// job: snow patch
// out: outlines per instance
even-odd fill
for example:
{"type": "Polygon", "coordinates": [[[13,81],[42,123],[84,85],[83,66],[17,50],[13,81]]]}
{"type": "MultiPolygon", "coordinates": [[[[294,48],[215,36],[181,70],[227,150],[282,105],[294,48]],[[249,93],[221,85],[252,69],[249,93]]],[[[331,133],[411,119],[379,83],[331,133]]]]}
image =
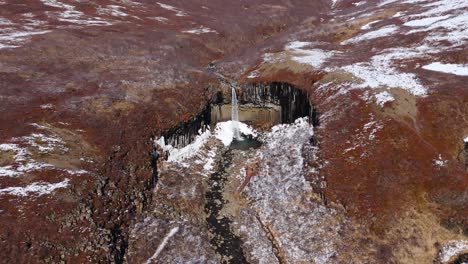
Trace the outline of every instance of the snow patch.
{"type": "Polygon", "coordinates": [[[125,7],[114,5],[109,5],[106,7],[101,7],[97,9],[98,14],[103,15],[109,15],[119,17],[125,17],[129,15],[121,10],[126,8],[125,7]]]}
{"type": "Polygon", "coordinates": [[[41,107],[39,108],[44,109],[52,109],[55,107],[51,104],[44,104],[39,106],[41,107]]]}
{"type": "Polygon", "coordinates": [[[331,8],[334,9],[335,8],[338,1],[339,0],[331,0],[332,4],[331,3],[331,8]]]}
{"type": "Polygon", "coordinates": [[[396,99],[393,96],[393,95],[386,91],[384,91],[375,95],[376,101],[376,103],[382,107],[384,107],[385,103],[394,101],[396,99]]]}
{"type": "Polygon", "coordinates": [[[5,18],[0,17],[0,26],[11,25],[13,24],[12,21],[9,20],[5,18]]]}
{"type": "Polygon", "coordinates": [[[437,160],[436,158],[433,162],[435,166],[439,168],[444,167],[446,167],[448,163],[448,160],[444,160],[441,155],[440,153],[437,160]]]}
{"type": "Polygon", "coordinates": [[[404,26],[413,27],[421,27],[428,26],[434,23],[439,21],[444,20],[450,17],[450,15],[444,15],[446,16],[432,17],[415,20],[412,20],[403,24],[404,26]]]}
{"type": "Polygon", "coordinates": [[[36,182],[34,183],[25,187],[10,187],[2,189],[0,189],[0,195],[5,194],[17,196],[39,196],[46,195],[50,194],[56,190],[57,189],[64,188],[68,187],[69,179],[65,179],[64,181],[58,183],[50,184],[52,183],[36,182]]]}
{"type": "Polygon", "coordinates": [[[247,77],[247,78],[252,79],[259,77],[259,75],[260,75],[258,71],[252,71],[247,77]]]}
{"type": "Polygon", "coordinates": [[[353,43],[361,42],[361,41],[374,39],[382,37],[387,37],[395,33],[399,30],[399,27],[392,25],[391,25],[379,29],[374,31],[369,32],[359,36],[351,38],[342,42],[341,44],[343,45],[353,43]]]}
{"type": "MultiPolygon", "coordinates": [[[[275,236],[275,240],[289,262],[294,263],[310,262],[317,263],[328,263],[335,253],[335,241],[339,227],[334,220],[335,211],[315,202],[310,198],[313,191],[309,181],[305,180],[304,169],[304,159],[302,155],[302,150],[312,134],[313,127],[307,122],[307,118],[301,118],[292,124],[283,124],[274,126],[271,132],[265,135],[263,139],[265,143],[255,154],[255,158],[259,163],[257,175],[250,180],[243,193],[249,200],[253,210],[262,223],[267,226],[275,236]]],[[[238,227],[244,241],[252,246],[253,256],[271,256],[264,250],[268,248],[262,241],[263,237],[258,234],[256,225],[257,221],[245,221],[238,227]]]]}
{"type": "Polygon", "coordinates": [[[153,256],[144,263],[149,264],[156,260],[158,256],[165,247],[169,239],[175,235],[179,230],[179,226],[172,228],[169,232],[164,238],[162,242],[161,242],[153,256]]]}
{"type": "MultiPolygon", "coordinates": [[[[224,122],[219,122],[216,126],[214,134],[216,138],[220,140],[225,146],[229,146],[233,140],[234,136],[233,127],[233,122],[237,122],[238,121],[228,121],[224,122]]],[[[239,128],[241,134],[247,135],[251,135],[255,137],[257,136],[257,134],[255,130],[251,127],[244,123],[240,122],[238,122],[239,128]]]]}
{"type": "Polygon", "coordinates": [[[372,24],[373,25],[381,21],[382,20],[375,20],[377,21],[373,21],[361,27],[361,30],[368,30],[372,28],[372,24]]]}
{"type": "Polygon", "coordinates": [[[38,129],[45,130],[44,133],[32,133],[31,135],[27,136],[12,138],[9,143],[0,144],[0,152],[7,152],[11,154],[12,159],[12,164],[0,167],[0,177],[16,177],[21,176],[26,173],[46,169],[57,169],[70,174],[79,174],[88,173],[87,171],[81,170],[72,170],[60,169],[51,164],[45,163],[34,159],[32,150],[34,150],[41,155],[45,155],[53,151],[61,153],[65,153],[69,151],[69,149],[63,139],[49,131],[48,127],[34,123],[30,124],[38,129]]]}
{"type": "Polygon", "coordinates": [[[32,36],[37,35],[45,34],[51,32],[50,30],[44,30],[40,31],[17,31],[10,33],[6,33],[0,34],[0,49],[7,48],[14,48],[18,47],[23,44],[31,38],[32,36]]]}
{"type": "Polygon", "coordinates": [[[212,29],[206,27],[200,26],[200,27],[193,29],[181,31],[185,33],[195,34],[199,35],[200,34],[211,33],[215,33],[217,34],[218,32],[212,29]]]}
{"type": "Polygon", "coordinates": [[[149,18],[160,22],[165,23],[169,21],[168,19],[164,17],[159,16],[157,17],[151,17],[149,18]]]}
{"type": "Polygon", "coordinates": [[[353,3],[351,3],[355,6],[361,6],[367,3],[365,2],[367,1],[362,1],[353,3]]]}
{"type": "Polygon", "coordinates": [[[454,241],[451,241],[445,245],[444,245],[439,254],[439,257],[442,262],[448,262],[461,253],[466,252],[468,251],[468,241],[466,240],[461,240],[457,241],[453,240],[454,241]]]}
{"type": "Polygon", "coordinates": [[[194,156],[206,142],[211,135],[211,131],[207,130],[203,133],[200,129],[199,133],[194,142],[180,149],[176,148],[171,145],[167,145],[166,146],[164,136],[154,142],[155,144],[160,146],[164,151],[168,151],[169,153],[168,161],[171,162],[181,161],[190,158],[194,156]]]}
{"type": "Polygon", "coordinates": [[[417,52],[412,52],[408,49],[401,50],[397,49],[388,49],[390,50],[385,50],[380,54],[372,57],[370,62],[362,62],[342,67],[342,69],[350,73],[363,80],[363,83],[353,86],[356,88],[363,88],[367,87],[376,88],[382,87],[401,88],[406,90],[416,96],[422,96],[426,95],[426,90],[413,73],[403,73],[394,67],[394,61],[420,54],[417,52]]]}
{"type": "Polygon", "coordinates": [[[295,41],[286,45],[285,49],[292,53],[293,55],[291,59],[299,63],[303,64],[307,64],[312,66],[318,69],[327,59],[331,57],[334,53],[330,51],[326,51],[319,49],[304,49],[304,47],[308,46],[312,43],[306,42],[295,41]]]}
{"type": "Polygon", "coordinates": [[[162,8],[176,13],[176,16],[187,16],[187,13],[184,12],[180,9],[173,6],[161,3],[158,2],[157,4],[162,8]]]}
{"type": "Polygon", "coordinates": [[[436,62],[429,64],[422,67],[422,68],[427,70],[440,72],[457,75],[462,76],[468,76],[468,64],[444,64],[439,62],[436,62]]]}

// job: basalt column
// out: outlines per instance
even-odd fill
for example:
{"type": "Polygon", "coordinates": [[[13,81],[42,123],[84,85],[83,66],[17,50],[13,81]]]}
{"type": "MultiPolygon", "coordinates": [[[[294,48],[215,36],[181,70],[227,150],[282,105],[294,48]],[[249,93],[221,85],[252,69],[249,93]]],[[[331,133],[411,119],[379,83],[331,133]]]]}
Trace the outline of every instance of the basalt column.
{"type": "Polygon", "coordinates": [[[239,101],[242,103],[251,103],[260,107],[270,104],[273,104],[281,106],[281,115],[282,123],[291,123],[299,117],[311,116],[311,107],[309,101],[309,97],[306,92],[287,83],[281,82],[273,82],[271,83],[261,83],[244,85],[240,90],[239,101]]]}

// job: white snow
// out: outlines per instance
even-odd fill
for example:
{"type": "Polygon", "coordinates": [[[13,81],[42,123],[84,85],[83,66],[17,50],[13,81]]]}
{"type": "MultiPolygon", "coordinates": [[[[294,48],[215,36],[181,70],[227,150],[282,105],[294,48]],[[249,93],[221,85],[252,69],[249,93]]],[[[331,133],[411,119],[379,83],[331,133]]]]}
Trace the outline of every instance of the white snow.
{"type": "Polygon", "coordinates": [[[40,170],[45,168],[49,168],[53,167],[52,165],[43,163],[39,163],[31,158],[31,153],[25,148],[20,147],[18,144],[7,143],[5,144],[0,144],[0,151],[8,152],[12,152],[15,161],[15,165],[8,165],[0,167],[0,177],[16,177],[22,175],[26,172],[28,172],[36,170],[40,170]]]}
{"type": "Polygon", "coordinates": [[[212,33],[216,33],[218,32],[214,30],[203,26],[200,26],[200,27],[188,30],[181,31],[185,33],[195,34],[200,35],[198,34],[212,33]]]}
{"type": "Polygon", "coordinates": [[[371,22],[370,22],[365,25],[361,27],[361,30],[368,30],[372,28],[372,25],[377,23],[381,21],[382,20],[376,20],[371,22]]]}
{"type": "Polygon", "coordinates": [[[159,16],[157,17],[151,17],[149,18],[163,23],[169,22],[168,21],[168,19],[164,17],[159,16]]]}
{"type": "Polygon", "coordinates": [[[31,38],[32,36],[37,35],[45,34],[51,32],[50,30],[43,30],[39,31],[17,31],[9,33],[4,33],[0,34],[0,49],[5,48],[14,48],[18,47],[25,42],[31,38]]]}
{"type": "Polygon", "coordinates": [[[206,163],[203,167],[205,171],[211,171],[213,168],[214,159],[210,157],[210,158],[207,159],[206,163]]]}
{"type": "Polygon", "coordinates": [[[335,8],[338,1],[339,0],[331,0],[332,3],[331,4],[332,9],[335,8]]]}
{"type": "MultiPolygon", "coordinates": [[[[86,16],[83,12],[76,10],[75,6],[67,4],[54,0],[40,0],[45,5],[50,6],[62,9],[61,11],[47,11],[46,14],[61,21],[79,25],[96,26],[102,26],[111,25],[112,23],[104,20],[98,17],[92,17],[86,16]]],[[[117,6],[110,6],[108,11],[112,15],[122,15],[122,13],[118,10],[117,6]]],[[[97,9],[97,13],[102,15],[104,9],[101,7],[97,9]]]]}
{"type": "Polygon", "coordinates": [[[5,18],[0,17],[0,26],[11,25],[13,24],[12,21],[9,20],[5,18]]]}
{"type": "Polygon", "coordinates": [[[309,42],[298,41],[294,41],[289,43],[285,46],[286,51],[287,50],[295,50],[303,48],[307,46],[309,46],[313,43],[309,42]]]}
{"type": "MultiPolygon", "coordinates": [[[[219,122],[216,126],[214,133],[215,137],[221,141],[225,146],[229,146],[231,143],[234,137],[233,126],[233,122],[237,122],[235,121],[228,121],[224,122],[219,122]]],[[[238,122],[240,131],[240,134],[257,136],[257,134],[255,130],[251,127],[244,123],[240,122],[238,122]]]]}
{"type": "Polygon", "coordinates": [[[74,7],[72,6],[68,5],[55,0],[41,0],[41,2],[45,5],[59,8],[70,9],[74,7]]]}
{"type": "Polygon", "coordinates": [[[404,26],[413,27],[421,27],[428,26],[434,23],[439,21],[444,20],[450,17],[450,15],[446,15],[444,16],[432,17],[414,20],[412,20],[403,24],[404,26]]]}
{"type": "Polygon", "coordinates": [[[58,183],[50,184],[52,183],[36,182],[34,183],[25,187],[10,187],[2,189],[0,189],[0,195],[5,194],[17,196],[40,196],[49,194],[55,191],[57,189],[64,188],[68,187],[69,179],[65,179],[64,181],[58,183]]]}
{"type": "Polygon", "coordinates": [[[433,162],[435,166],[439,168],[447,166],[448,162],[448,160],[444,160],[441,155],[442,154],[439,154],[438,159],[433,159],[435,160],[433,162]]]}
{"type": "MultiPolygon", "coordinates": [[[[315,202],[310,198],[313,191],[311,185],[304,177],[304,159],[302,155],[302,149],[309,140],[313,129],[311,125],[307,122],[307,118],[300,118],[294,124],[274,126],[271,132],[265,135],[264,144],[255,155],[259,163],[258,176],[253,177],[243,192],[247,197],[255,214],[275,235],[275,239],[289,263],[303,263],[312,261],[314,263],[328,263],[334,254],[334,243],[339,226],[334,224],[335,211],[315,202]],[[327,228],[323,228],[326,224],[327,228]]],[[[253,256],[265,256],[267,247],[262,246],[261,239],[255,227],[257,221],[243,221],[242,225],[238,227],[244,241],[252,246],[253,256]]]]}
{"type": "Polygon", "coordinates": [[[44,109],[52,109],[55,107],[51,104],[44,104],[39,106],[41,107],[39,108],[44,109]]]}
{"type": "Polygon", "coordinates": [[[124,10],[125,8],[125,7],[114,5],[109,5],[105,7],[101,7],[97,9],[98,14],[103,15],[109,15],[119,17],[125,17],[129,15],[121,10],[124,10]]]}
{"type": "Polygon", "coordinates": [[[161,242],[153,256],[145,262],[145,263],[149,264],[156,260],[158,256],[164,248],[166,245],[169,239],[176,234],[179,230],[179,226],[172,228],[169,232],[164,238],[162,242],[161,242]]]}
{"type": "Polygon", "coordinates": [[[287,44],[285,47],[285,49],[294,55],[290,58],[299,63],[306,64],[310,65],[316,68],[318,68],[329,58],[335,53],[319,49],[305,49],[303,48],[312,44],[309,42],[294,41],[287,44]]]}
{"type": "Polygon", "coordinates": [[[422,68],[427,70],[440,72],[457,75],[462,76],[468,76],[468,64],[444,64],[439,62],[436,62],[429,64],[422,67],[422,68]]]}
{"type": "Polygon", "coordinates": [[[376,101],[376,103],[382,107],[384,107],[385,103],[394,101],[396,99],[393,96],[393,95],[386,91],[384,91],[375,95],[376,101]]]}
{"type": "MultiPolygon", "coordinates": [[[[363,88],[367,87],[376,88],[382,87],[401,88],[406,90],[414,95],[419,96],[426,95],[426,89],[419,81],[414,73],[403,73],[394,66],[396,60],[410,58],[419,54],[423,51],[418,50],[414,51],[410,49],[388,49],[383,51],[379,54],[372,57],[370,62],[362,62],[342,67],[342,69],[350,73],[363,80],[363,83],[353,86],[356,88],[363,88]]],[[[425,48],[420,46],[421,50],[425,50],[425,48]]]]}
{"type": "Polygon", "coordinates": [[[464,252],[468,252],[468,241],[466,240],[458,240],[460,241],[453,240],[444,245],[440,253],[439,252],[439,257],[442,262],[449,262],[452,258],[457,256],[459,254],[464,252]]]}
{"type": "Polygon", "coordinates": [[[55,135],[47,135],[40,133],[32,133],[30,136],[26,136],[21,138],[20,140],[24,141],[31,146],[38,149],[40,153],[46,153],[55,150],[59,149],[63,151],[68,151],[69,149],[65,146],[65,142],[59,137],[55,135]]]}
{"type": "MultiPolygon", "coordinates": [[[[450,12],[451,13],[456,12],[460,10],[463,10],[468,7],[468,2],[465,0],[437,0],[439,1],[428,2],[422,5],[427,8],[427,11],[413,15],[414,16],[423,16],[428,17],[436,15],[442,15],[450,12]]],[[[466,11],[461,13],[466,15],[466,11]]],[[[411,1],[406,1],[409,2],[411,1]]]]}
{"type": "Polygon", "coordinates": [[[33,152],[42,155],[46,155],[53,151],[60,153],[67,153],[69,150],[62,138],[55,134],[46,126],[33,123],[31,125],[38,129],[44,130],[43,133],[33,133],[27,136],[11,138],[8,143],[0,144],[0,152],[7,152],[11,154],[13,160],[10,165],[0,166],[0,177],[18,177],[30,172],[46,169],[57,169],[70,174],[79,174],[88,173],[87,171],[81,170],[70,170],[58,168],[51,164],[36,160],[33,156],[33,152]]]}
{"type": "Polygon", "coordinates": [[[157,4],[162,8],[176,13],[176,16],[187,16],[187,13],[184,12],[180,9],[173,6],[161,3],[158,2],[157,4]]]}
{"type": "Polygon", "coordinates": [[[211,135],[210,129],[203,132],[199,131],[199,135],[196,138],[194,142],[180,149],[176,148],[171,145],[167,145],[166,146],[164,136],[154,142],[155,144],[160,146],[164,151],[168,151],[169,153],[168,161],[171,162],[181,161],[189,158],[194,156],[200,149],[205,143],[211,135]]]}
{"type": "Polygon", "coordinates": [[[366,154],[365,150],[368,145],[373,144],[373,141],[377,138],[377,133],[383,129],[383,125],[380,121],[375,121],[374,117],[375,116],[371,114],[368,122],[361,128],[357,129],[351,139],[347,141],[350,146],[343,150],[343,154],[348,152],[359,148],[363,150],[361,156],[363,158],[366,154]]]}
{"type": "Polygon", "coordinates": [[[360,6],[366,4],[366,1],[362,1],[358,2],[352,4],[355,6],[360,6]]]}
{"type": "Polygon", "coordinates": [[[468,142],[468,137],[465,137],[464,140],[464,142],[468,142]]]}
{"type": "Polygon", "coordinates": [[[399,31],[399,27],[392,25],[384,27],[383,27],[377,30],[366,33],[362,35],[351,38],[342,42],[341,44],[343,45],[351,43],[356,43],[361,41],[374,39],[382,37],[387,37],[399,31]]]}
{"type": "Polygon", "coordinates": [[[259,72],[257,71],[252,71],[247,77],[247,78],[252,79],[259,77],[259,72]]]}
{"type": "Polygon", "coordinates": [[[427,43],[436,43],[444,41],[448,41],[454,44],[461,45],[466,45],[465,39],[466,41],[468,38],[468,13],[465,11],[468,6],[468,1],[462,0],[451,0],[423,1],[409,0],[402,3],[418,3],[419,7],[424,11],[409,15],[405,15],[402,20],[410,19],[403,25],[413,27],[414,29],[404,34],[411,34],[421,32],[428,32],[428,34],[424,40],[427,43]]]}

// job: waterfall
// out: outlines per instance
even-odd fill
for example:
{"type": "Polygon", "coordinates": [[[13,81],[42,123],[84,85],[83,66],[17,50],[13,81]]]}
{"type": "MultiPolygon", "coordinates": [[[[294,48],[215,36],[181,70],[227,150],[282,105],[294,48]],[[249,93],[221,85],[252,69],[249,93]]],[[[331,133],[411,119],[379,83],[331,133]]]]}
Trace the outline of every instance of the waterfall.
{"type": "Polygon", "coordinates": [[[238,116],[238,112],[237,97],[236,92],[234,87],[232,87],[232,100],[231,104],[232,104],[231,116],[233,131],[235,140],[240,140],[239,123],[238,116]]]}

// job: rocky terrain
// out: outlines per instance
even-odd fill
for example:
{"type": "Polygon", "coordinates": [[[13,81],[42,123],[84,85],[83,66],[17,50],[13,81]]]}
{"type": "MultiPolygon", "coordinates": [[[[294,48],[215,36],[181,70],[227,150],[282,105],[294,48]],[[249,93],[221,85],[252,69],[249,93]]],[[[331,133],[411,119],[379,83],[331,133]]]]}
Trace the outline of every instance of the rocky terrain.
{"type": "Polygon", "coordinates": [[[0,1],[0,238],[0,263],[464,263],[468,262],[468,4],[465,0],[386,0],[370,1],[348,0],[252,0],[248,1],[196,0],[97,0],[8,0],[0,1]],[[241,114],[241,132],[257,137],[263,145],[247,150],[231,148],[230,122],[212,122],[214,108],[230,102],[232,88],[236,89],[240,104],[249,109],[241,114]],[[252,123],[248,121],[259,106],[269,113],[252,123]]]}

